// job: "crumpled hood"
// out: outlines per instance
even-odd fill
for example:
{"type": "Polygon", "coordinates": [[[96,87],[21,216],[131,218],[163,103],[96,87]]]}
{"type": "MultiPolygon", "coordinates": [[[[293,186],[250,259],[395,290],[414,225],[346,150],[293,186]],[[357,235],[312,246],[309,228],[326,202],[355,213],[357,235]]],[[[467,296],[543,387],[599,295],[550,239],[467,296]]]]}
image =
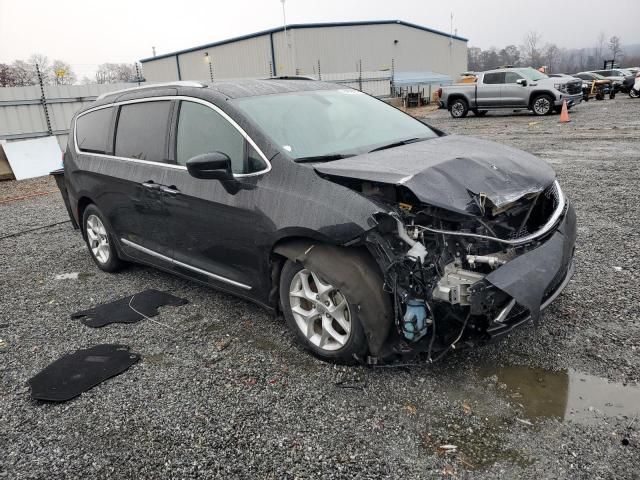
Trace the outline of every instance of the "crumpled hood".
{"type": "Polygon", "coordinates": [[[463,136],[449,135],[385,150],[316,165],[315,169],[319,174],[389,184],[402,185],[411,190],[421,202],[465,214],[476,214],[476,203],[474,197],[482,193],[497,207],[510,203],[528,194],[541,191],[550,185],[555,179],[555,172],[546,162],[532,155],[517,149],[487,141],[463,136]]]}

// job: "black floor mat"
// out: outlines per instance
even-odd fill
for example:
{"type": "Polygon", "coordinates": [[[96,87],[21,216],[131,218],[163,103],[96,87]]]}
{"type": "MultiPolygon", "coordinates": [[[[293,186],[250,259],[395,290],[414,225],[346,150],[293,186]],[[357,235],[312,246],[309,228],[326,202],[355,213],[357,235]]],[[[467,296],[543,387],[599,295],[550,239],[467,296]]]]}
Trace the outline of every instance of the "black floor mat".
{"type": "Polygon", "coordinates": [[[140,355],[130,352],[128,346],[120,345],[102,344],[83,350],[78,350],[72,354],[66,355],[55,361],[29,380],[32,398],[39,400],[58,402],[66,401],[75,397],[106,380],[123,372],[140,359],[140,355]]]}
{"type": "Polygon", "coordinates": [[[82,323],[90,327],[99,328],[111,323],[134,323],[146,317],[151,317],[155,316],[159,313],[157,307],[165,305],[179,306],[188,303],[188,301],[165,292],[162,292],[154,289],[150,289],[122,299],[99,305],[90,309],[71,314],[71,319],[81,318],[82,323]]]}

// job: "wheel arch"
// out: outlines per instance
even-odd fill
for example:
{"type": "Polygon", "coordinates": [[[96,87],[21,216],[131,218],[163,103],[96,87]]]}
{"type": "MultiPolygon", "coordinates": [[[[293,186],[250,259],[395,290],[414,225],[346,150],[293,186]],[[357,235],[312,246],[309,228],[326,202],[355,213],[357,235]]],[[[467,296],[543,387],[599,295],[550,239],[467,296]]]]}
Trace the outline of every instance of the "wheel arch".
{"type": "Polygon", "coordinates": [[[371,354],[378,355],[393,325],[393,311],[390,297],[384,293],[383,287],[384,283],[383,275],[376,261],[365,246],[346,246],[326,243],[314,238],[298,237],[283,238],[275,244],[272,253],[272,286],[270,294],[270,301],[273,296],[279,309],[279,286],[282,267],[287,260],[297,262],[316,271],[320,270],[332,284],[344,291],[358,309],[371,354]],[[328,272],[321,269],[332,264],[339,267],[328,272]]]}
{"type": "Polygon", "coordinates": [[[556,99],[555,95],[549,90],[538,90],[531,93],[529,99],[528,106],[530,110],[531,108],[532,110],[535,99],[542,95],[547,95],[551,97],[552,98],[552,102],[555,103],[555,99],[556,99]]]}

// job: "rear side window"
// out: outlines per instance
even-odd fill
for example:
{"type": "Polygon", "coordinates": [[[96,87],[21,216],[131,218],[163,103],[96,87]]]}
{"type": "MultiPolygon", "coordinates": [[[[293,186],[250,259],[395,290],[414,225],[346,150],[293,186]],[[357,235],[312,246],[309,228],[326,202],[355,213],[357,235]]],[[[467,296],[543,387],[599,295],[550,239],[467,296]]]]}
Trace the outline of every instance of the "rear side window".
{"type": "Polygon", "coordinates": [[[113,112],[113,108],[104,108],[79,116],[76,120],[76,138],[79,150],[86,152],[102,154],[106,153],[107,143],[107,138],[111,124],[113,112]]]}
{"type": "Polygon", "coordinates": [[[503,73],[488,73],[484,75],[483,82],[485,84],[500,84],[504,83],[504,78],[505,74],[503,73]]]}
{"type": "Polygon", "coordinates": [[[160,162],[166,162],[167,131],[171,101],[151,101],[124,105],[120,107],[117,125],[115,145],[115,156],[160,162]]]}
{"type": "Polygon", "coordinates": [[[176,160],[179,165],[185,165],[190,158],[206,153],[221,152],[227,155],[231,160],[233,174],[239,174],[253,173],[265,169],[267,164],[254,152],[249,155],[245,154],[245,140],[241,133],[226,119],[210,107],[194,102],[182,101],[180,106],[176,145],[176,160]]]}

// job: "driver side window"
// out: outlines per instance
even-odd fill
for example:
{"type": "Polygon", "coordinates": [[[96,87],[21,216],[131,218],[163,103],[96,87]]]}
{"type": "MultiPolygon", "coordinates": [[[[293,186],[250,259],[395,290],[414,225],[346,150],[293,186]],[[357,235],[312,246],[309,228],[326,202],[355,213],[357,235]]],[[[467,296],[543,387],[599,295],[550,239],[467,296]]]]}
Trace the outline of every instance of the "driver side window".
{"type": "Polygon", "coordinates": [[[194,156],[217,151],[224,153],[231,159],[232,170],[233,174],[242,174],[251,173],[262,170],[266,166],[260,157],[254,158],[258,155],[247,155],[245,149],[246,140],[239,131],[222,116],[210,107],[199,103],[188,101],[181,101],[179,111],[176,144],[176,161],[178,165],[185,165],[188,160],[194,156]]]}
{"type": "Polygon", "coordinates": [[[516,81],[524,78],[518,74],[514,72],[506,72],[505,75],[505,83],[508,84],[514,84],[518,82],[516,81]]]}

